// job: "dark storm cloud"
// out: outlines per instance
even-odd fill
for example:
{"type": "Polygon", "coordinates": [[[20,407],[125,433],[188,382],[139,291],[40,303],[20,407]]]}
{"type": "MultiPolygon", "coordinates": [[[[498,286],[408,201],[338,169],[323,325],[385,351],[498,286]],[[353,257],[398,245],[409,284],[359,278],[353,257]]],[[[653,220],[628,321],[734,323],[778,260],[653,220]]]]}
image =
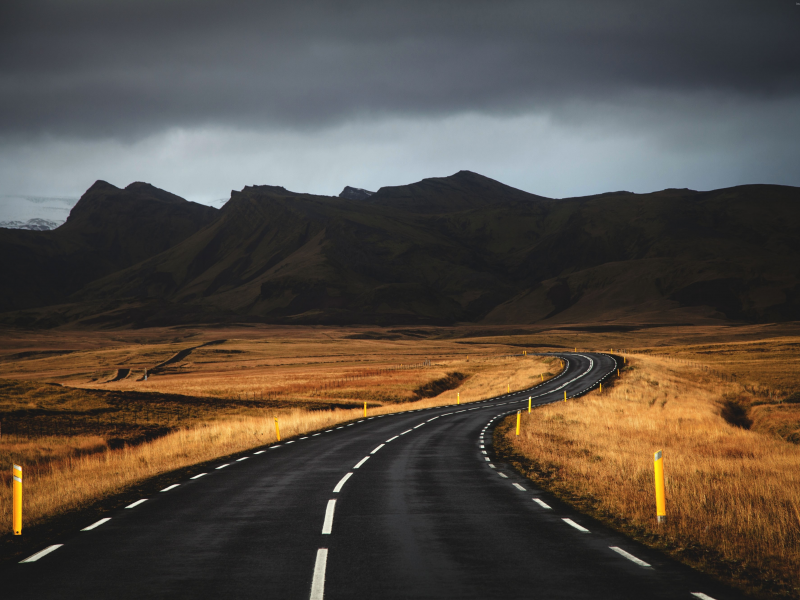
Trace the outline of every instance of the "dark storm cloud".
{"type": "Polygon", "coordinates": [[[574,0],[534,1],[313,2],[167,1],[6,1],[0,7],[0,136],[141,137],[169,127],[222,126],[312,128],[360,117],[446,115],[466,111],[505,113],[556,110],[572,101],[613,103],[632,94],[681,95],[718,93],[757,103],[795,96],[800,90],[800,8],[792,1],[704,1],[666,2],[574,0]]]}

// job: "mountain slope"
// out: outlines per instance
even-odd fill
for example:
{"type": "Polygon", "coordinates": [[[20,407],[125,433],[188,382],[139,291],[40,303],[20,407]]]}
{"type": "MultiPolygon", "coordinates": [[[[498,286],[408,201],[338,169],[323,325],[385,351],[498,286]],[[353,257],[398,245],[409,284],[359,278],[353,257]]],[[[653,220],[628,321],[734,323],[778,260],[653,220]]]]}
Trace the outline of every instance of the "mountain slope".
{"type": "MultiPolygon", "coordinates": [[[[328,197],[297,193],[273,186],[254,186],[232,193],[230,201],[207,221],[197,220],[194,231],[138,261],[140,248],[127,242],[122,270],[110,267],[73,292],[74,316],[95,324],[138,325],[237,319],[295,323],[452,323],[461,321],[503,323],[614,321],[689,322],[711,318],[751,321],[800,320],[800,188],[756,184],[708,192],[669,190],[647,194],[620,192],[557,201],[530,194],[464,170],[450,177],[427,179],[410,185],[383,188],[367,198],[328,197]]],[[[87,213],[74,215],[82,243],[99,231],[104,217],[86,202],[87,213]]],[[[94,244],[112,247],[111,239],[105,239],[94,244]]],[[[141,187],[133,191],[143,196],[150,192],[141,187]]]]}
{"type": "Polygon", "coordinates": [[[3,257],[0,273],[0,310],[10,310],[58,303],[94,279],[119,270],[166,250],[192,234],[216,217],[216,209],[190,202],[145,183],[133,183],[123,190],[99,180],[91,186],[72,210],[66,223],[53,231],[0,230],[0,253],[3,257]]]}

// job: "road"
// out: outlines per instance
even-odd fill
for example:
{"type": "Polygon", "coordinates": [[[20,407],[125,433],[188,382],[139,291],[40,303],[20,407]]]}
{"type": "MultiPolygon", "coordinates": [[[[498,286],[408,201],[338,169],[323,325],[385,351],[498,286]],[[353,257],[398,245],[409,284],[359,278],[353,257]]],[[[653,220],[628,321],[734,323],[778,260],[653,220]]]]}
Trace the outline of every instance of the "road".
{"type": "Polygon", "coordinates": [[[106,520],[44,549],[29,561],[3,569],[3,598],[98,598],[119,600],[129,598],[421,599],[697,598],[732,599],[741,595],[606,528],[553,499],[492,456],[492,427],[506,414],[527,405],[529,395],[535,406],[584,393],[617,368],[611,355],[567,353],[568,366],[562,375],[534,388],[481,402],[374,417],[241,455],[108,516],[106,520]]]}

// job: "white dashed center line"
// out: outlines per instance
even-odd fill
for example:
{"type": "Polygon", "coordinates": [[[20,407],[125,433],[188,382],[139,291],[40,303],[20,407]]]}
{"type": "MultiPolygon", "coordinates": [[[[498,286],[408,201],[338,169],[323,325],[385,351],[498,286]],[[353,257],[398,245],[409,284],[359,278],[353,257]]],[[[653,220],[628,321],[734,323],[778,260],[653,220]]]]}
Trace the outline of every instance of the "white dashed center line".
{"type": "Polygon", "coordinates": [[[513,483],[513,486],[522,491],[526,491],[526,489],[521,485],[517,483],[513,483]]]}
{"type": "Polygon", "coordinates": [[[589,532],[589,530],[580,525],[568,518],[563,518],[562,520],[569,525],[578,530],[582,532],[589,532]]]}
{"type": "Polygon", "coordinates": [[[262,450],[254,452],[254,455],[259,455],[265,452],[264,450],[262,450]]]}
{"type": "Polygon", "coordinates": [[[533,501],[543,508],[547,509],[551,509],[551,507],[543,501],[537,498],[533,498],[533,501]]]}
{"type": "Polygon", "coordinates": [[[324,596],[325,577],[328,549],[326,548],[319,548],[317,554],[314,570],[310,598],[310,600],[323,600],[324,596]]]}
{"type": "Polygon", "coordinates": [[[189,478],[193,480],[198,479],[208,474],[206,473],[201,473],[189,478]]]}
{"type": "Polygon", "coordinates": [[[487,456],[488,457],[484,457],[485,461],[490,462],[491,459],[487,456]]]}
{"type": "Polygon", "coordinates": [[[385,446],[385,444],[380,444],[380,445],[370,452],[370,454],[374,454],[379,451],[379,450],[385,446]]]}
{"type": "Polygon", "coordinates": [[[400,435],[401,436],[406,434],[412,431],[414,429],[410,429],[406,431],[405,431],[398,435],[400,435]]]}
{"type": "Polygon", "coordinates": [[[348,472],[337,484],[333,490],[334,494],[340,492],[343,486],[346,482],[353,474],[352,472],[348,472]]]}
{"type": "Polygon", "coordinates": [[[218,470],[226,468],[230,464],[224,464],[215,468],[218,470]]]}
{"type": "Polygon", "coordinates": [[[111,520],[111,518],[103,518],[93,524],[82,529],[81,531],[89,531],[94,529],[111,520]]]}
{"type": "Polygon", "coordinates": [[[500,472],[498,472],[498,475],[504,478],[509,478],[504,473],[500,472]]]}
{"type": "Polygon", "coordinates": [[[421,423],[416,426],[412,428],[414,429],[418,428],[424,425],[426,423],[421,423]]]}
{"type": "Polygon", "coordinates": [[[147,501],[147,499],[141,499],[125,507],[126,509],[130,509],[134,508],[147,501]]]}
{"type": "Polygon", "coordinates": [[[280,447],[281,446],[279,443],[278,445],[274,445],[269,448],[270,449],[275,449],[280,447]]]}
{"type": "Polygon", "coordinates": [[[645,567],[650,567],[651,565],[645,562],[622,549],[618,547],[614,546],[609,548],[631,561],[640,566],[645,567]]]}
{"type": "Polygon", "coordinates": [[[393,437],[388,440],[387,439],[385,443],[388,443],[398,438],[400,436],[395,436],[393,437]]]}
{"type": "Polygon", "coordinates": [[[328,501],[326,509],[322,531],[322,534],[331,534],[336,500],[332,499],[328,501]]]}
{"type": "Polygon", "coordinates": [[[365,463],[370,457],[371,456],[366,456],[353,467],[355,469],[357,469],[365,463]]]}
{"type": "Polygon", "coordinates": [[[27,558],[19,562],[21,563],[29,563],[38,561],[38,560],[61,547],[64,544],[55,544],[57,545],[52,545],[38,552],[27,558]]]}
{"type": "Polygon", "coordinates": [[[166,492],[176,488],[179,487],[180,484],[173,484],[159,491],[164,492],[166,492]]]}
{"type": "Polygon", "coordinates": [[[311,436],[312,437],[313,437],[321,435],[321,433],[316,433],[311,436]]]}
{"type": "Polygon", "coordinates": [[[490,462],[488,466],[491,468],[495,469],[496,467],[491,463],[490,462]]]}
{"type": "Polygon", "coordinates": [[[250,457],[244,456],[246,457],[242,457],[236,460],[236,462],[240,462],[248,459],[250,457]]]}
{"type": "Polygon", "coordinates": [[[703,593],[699,592],[693,592],[690,594],[701,600],[715,600],[715,599],[703,593]]]}

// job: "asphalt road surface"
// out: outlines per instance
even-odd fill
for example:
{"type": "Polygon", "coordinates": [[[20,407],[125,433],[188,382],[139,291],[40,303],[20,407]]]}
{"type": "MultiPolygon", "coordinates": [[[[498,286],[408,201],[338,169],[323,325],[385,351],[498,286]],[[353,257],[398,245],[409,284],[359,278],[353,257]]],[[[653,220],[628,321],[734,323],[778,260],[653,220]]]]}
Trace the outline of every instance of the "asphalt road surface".
{"type": "Polygon", "coordinates": [[[561,504],[492,458],[492,427],[506,414],[527,406],[530,395],[535,406],[584,393],[617,369],[616,359],[608,354],[568,353],[565,373],[532,389],[481,402],[374,417],[244,454],[121,510],[23,561],[2,571],[2,597],[46,599],[204,598],[337,599],[511,599],[740,598],[740,594],[612,531],[561,504]]]}

